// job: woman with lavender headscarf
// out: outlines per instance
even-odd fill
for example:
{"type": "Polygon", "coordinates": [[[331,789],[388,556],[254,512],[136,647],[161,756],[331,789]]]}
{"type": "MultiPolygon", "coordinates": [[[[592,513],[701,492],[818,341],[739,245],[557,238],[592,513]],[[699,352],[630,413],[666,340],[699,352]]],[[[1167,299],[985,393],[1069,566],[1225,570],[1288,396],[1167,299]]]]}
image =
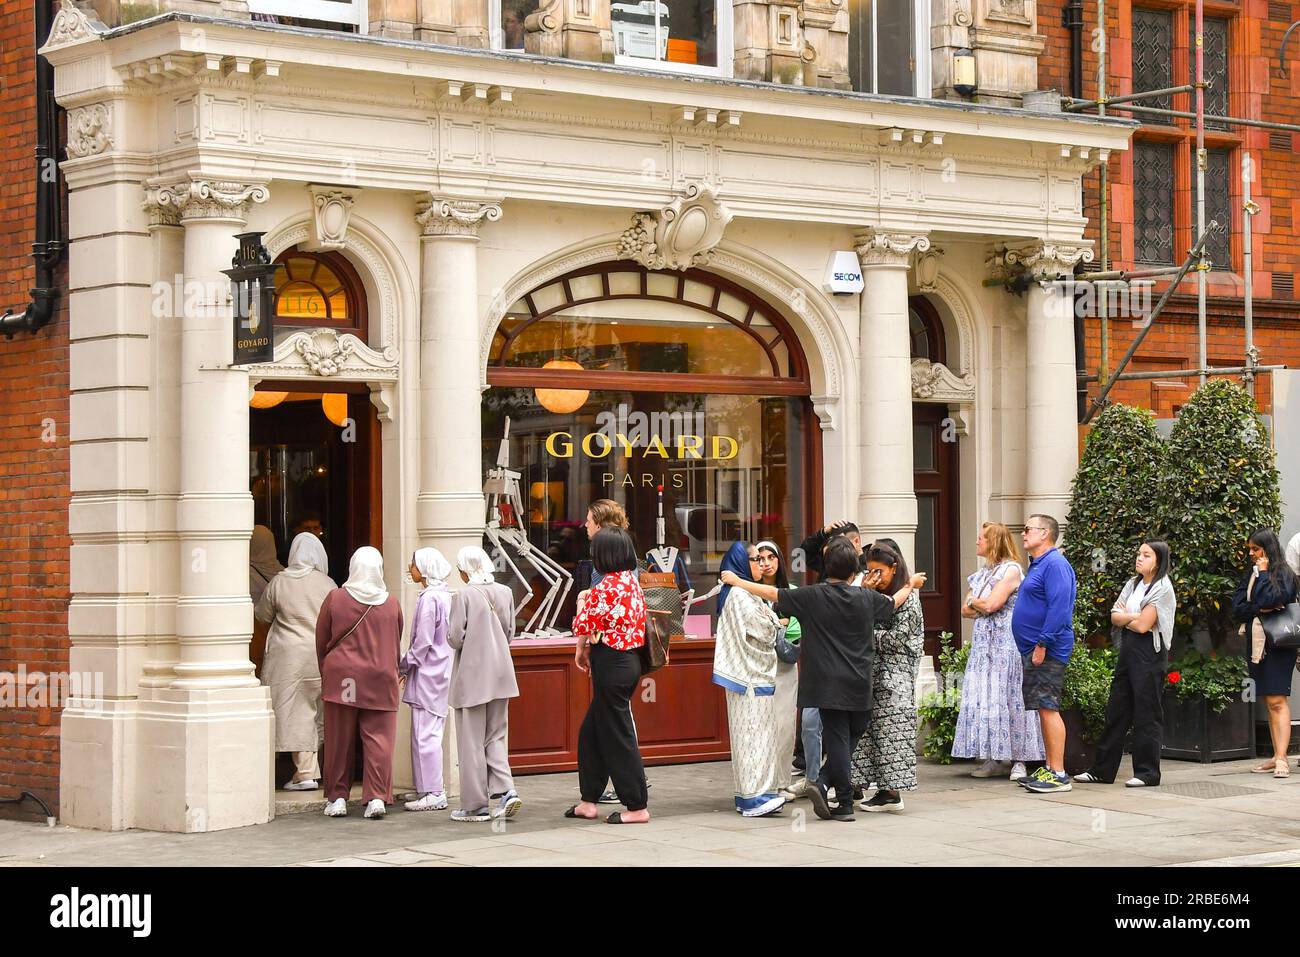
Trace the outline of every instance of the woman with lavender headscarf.
{"type": "Polygon", "coordinates": [[[443,782],[443,757],[442,746],[454,654],[447,637],[451,596],[446,580],[453,570],[446,559],[436,548],[421,548],[414,553],[410,568],[411,579],[423,586],[413,615],[410,645],[399,666],[404,684],[403,700],[411,709],[411,754],[414,783],[418,798],[405,804],[407,811],[442,810],[448,807],[443,782]]]}

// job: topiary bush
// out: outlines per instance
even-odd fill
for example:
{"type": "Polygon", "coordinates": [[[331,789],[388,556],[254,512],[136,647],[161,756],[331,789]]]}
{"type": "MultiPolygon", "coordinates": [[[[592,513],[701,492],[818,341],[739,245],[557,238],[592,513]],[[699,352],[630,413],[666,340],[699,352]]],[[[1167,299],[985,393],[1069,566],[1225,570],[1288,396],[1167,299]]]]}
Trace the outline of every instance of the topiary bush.
{"type": "Polygon", "coordinates": [[[1232,380],[1211,380],[1195,392],[1181,410],[1168,443],[1167,466],[1161,484],[1155,526],[1166,530],[1174,570],[1172,575],[1178,599],[1178,624],[1186,629],[1206,628],[1216,648],[1236,629],[1230,617],[1230,598],[1239,578],[1248,565],[1246,539],[1260,527],[1280,528],[1281,510],[1278,469],[1268,433],[1257,413],[1253,398],[1232,380]]]}
{"type": "Polygon", "coordinates": [[[1080,642],[1110,631],[1109,613],[1126,580],[1134,574],[1133,565],[1140,541],[1153,535],[1157,514],[1154,501],[1165,469],[1165,444],[1156,430],[1153,412],[1118,404],[1106,407],[1087,436],[1082,459],[1073,484],[1068,527],[1061,549],[1076,571],[1078,590],[1074,614],[1074,633],[1080,642]]]}

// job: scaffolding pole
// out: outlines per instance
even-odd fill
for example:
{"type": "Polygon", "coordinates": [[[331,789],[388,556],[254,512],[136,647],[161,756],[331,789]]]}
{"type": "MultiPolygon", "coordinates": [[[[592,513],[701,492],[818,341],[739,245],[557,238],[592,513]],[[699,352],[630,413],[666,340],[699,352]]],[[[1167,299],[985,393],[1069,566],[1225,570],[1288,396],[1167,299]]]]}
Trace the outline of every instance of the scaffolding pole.
{"type": "Polygon", "coordinates": [[[1243,246],[1245,293],[1244,310],[1246,368],[1244,379],[1248,393],[1253,397],[1255,390],[1255,366],[1258,360],[1258,352],[1254,345],[1253,314],[1253,270],[1252,225],[1253,216],[1261,210],[1252,198],[1253,165],[1248,151],[1243,150],[1241,168],[1243,199],[1243,246]]]}
{"type": "MultiPolygon", "coordinates": [[[[1102,272],[1109,271],[1109,161],[1102,163],[1099,170],[1099,190],[1100,218],[1099,241],[1101,255],[1100,268],[1102,272]]],[[[1107,73],[1107,53],[1108,41],[1105,0],[1098,0],[1098,26],[1099,54],[1098,77],[1098,116],[1105,117],[1108,94],[1107,73]]],[[[1106,380],[1109,368],[1109,324],[1106,297],[1101,296],[1099,306],[1099,372],[1102,382],[1106,380]]]]}
{"type": "Polygon", "coordinates": [[[1121,96],[1100,98],[1095,100],[1090,100],[1068,97],[1064,98],[1067,102],[1065,110],[1071,112],[1106,106],[1114,106],[1143,99],[1160,97],[1187,92],[1191,92],[1195,87],[1191,84],[1129,94],[1121,96]]]}
{"type": "Polygon", "coordinates": [[[1201,371],[1200,385],[1204,385],[1207,379],[1204,371],[1207,365],[1207,272],[1209,265],[1204,254],[1205,230],[1205,177],[1207,158],[1204,136],[1204,116],[1203,9],[1204,0],[1195,0],[1195,72],[1194,76],[1196,124],[1196,230],[1202,238],[1200,244],[1201,252],[1197,267],[1198,333],[1198,367],[1201,371]]]}
{"type": "MultiPolygon", "coordinates": [[[[1270,365],[1266,366],[1250,365],[1224,367],[1211,367],[1206,370],[1165,370],[1136,372],[1117,374],[1111,377],[1112,381],[1149,380],[1172,378],[1183,378],[1205,374],[1212,375],[1245,375],[1253,372],[1284,370],[1289,368],[1285,365],[1270,365]]],[[[1084,375],[1079,377],[1079,382],[1092,383],[1099,381],[1098,375],[1084,375]]]]}
{"type": "MultiPolygon", "coordinates": [[[[1122,374],[1126,366],[1145,338],[1183,278],[1195,262],[1201,261],[1203,257],[1203,248],[1209,237],[1209,232],[1220,227],[1217,221],[1211,221],[1207,229],[1200,236],[1169,286],[1158,301],[1151,315],[1131,344],[1116,369],[1116,375],[1122,374]]],[[[1104,404],[1107,396],[1118,379],[1110,376],[1102,385],[1101,391],[1088,410],[1084,418],[1083,424],[1087,424],[1104,404]]],[[[1198,367],[1203,381],[1205,365],[1204,362],[1198,367]]]]}
{"type": "MultiPolygon", "coordinates": [[[[1206,122],[1218,123],[1292,132],[1300,132],[1300,124],[1284,123],[1251,119],[1247,118],[1206,114],[1204,118],[1206,122]]],[[[1115,108],[1120,112],[1132,112],[1188,119],[1196,119],[1196,114],[1192,112],[1152,107],[1135,106],[1127,104],[1115,108]]]]}

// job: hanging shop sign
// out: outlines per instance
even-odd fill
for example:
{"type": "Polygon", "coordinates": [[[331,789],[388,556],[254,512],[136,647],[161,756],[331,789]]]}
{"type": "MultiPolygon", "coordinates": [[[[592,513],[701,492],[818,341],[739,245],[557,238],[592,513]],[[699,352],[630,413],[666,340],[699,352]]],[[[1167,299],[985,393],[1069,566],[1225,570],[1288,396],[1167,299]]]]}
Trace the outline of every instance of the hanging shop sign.
{"type": "Polygon", "coordinates": [[[855,252],[840,250],[832,253],[828,263],[823,286],[825,290],[835,295],[847,295],[861,293],[864,286],[859,258],[855,252]]]}
{"type": "Polygon", "coordinates": [[[233,307],[233,363],[239,365],[272,361],[274,352],[275,270],[270,255],[261,242],[262,232],[252,232],[236,235],[239,245],[230,269],[222,271],[231,279],[233,307]]]}

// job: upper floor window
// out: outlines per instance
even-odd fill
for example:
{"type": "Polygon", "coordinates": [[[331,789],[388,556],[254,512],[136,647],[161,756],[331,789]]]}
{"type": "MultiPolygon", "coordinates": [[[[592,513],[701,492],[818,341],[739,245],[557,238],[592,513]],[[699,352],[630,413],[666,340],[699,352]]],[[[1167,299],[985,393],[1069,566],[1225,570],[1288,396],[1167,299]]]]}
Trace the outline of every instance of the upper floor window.
{"type": "Polygon", "coordinates": [[[849,0],[849,74],[854,89],[860,92],[927,97],[931,95],[929,51],[930,36],[928,3],[911,0],[849,0]]]}
{"type": "Polygon", "coordinates": [[[489,25],[493,39],[493,48],[522,52],[525,48],[525,19],[539,8],[539,0],[501,0],[489,6],[494,22],[489,25]]]}
{"type": "Polygon", "coordinates": [[[248,0],[248,8],[254,20],[292,25],[331,28],[351,28],[354,32],[365,33],[368,25],[368,0],[248,0]]]}
{"type": "Polygon", "coordinates": [[[730,72],[732,24],[732,8],[730,0],[626,0],[611,3],[610,11],[616,63],[631,66],[649,66],[679,71],[723,75],[730,72]]]}

